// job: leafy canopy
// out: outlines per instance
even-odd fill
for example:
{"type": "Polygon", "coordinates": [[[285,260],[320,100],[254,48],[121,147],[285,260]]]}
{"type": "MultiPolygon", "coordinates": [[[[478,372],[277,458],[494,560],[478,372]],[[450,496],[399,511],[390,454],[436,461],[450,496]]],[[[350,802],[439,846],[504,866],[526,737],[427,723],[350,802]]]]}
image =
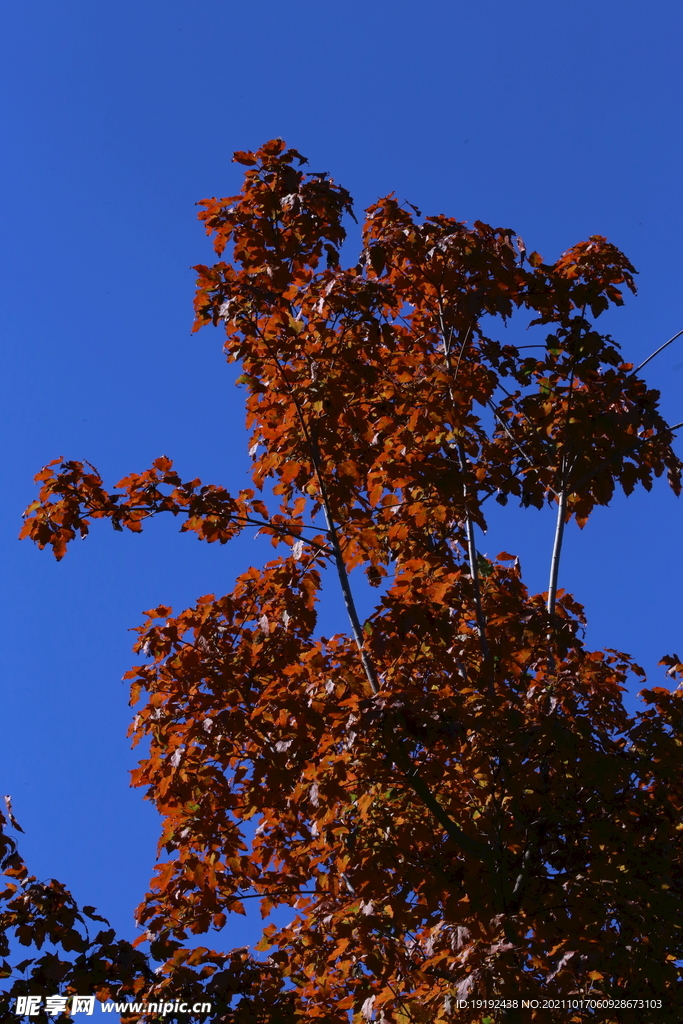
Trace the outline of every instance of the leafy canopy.
{"type": "MultiPolygon", "coordinates": [[[[151,945],[145,956],[105,930],[92,941],[74,922],[85,920],[62,887],[32,880],[8,838],[2,927],[28,946],[48,938],[60,951],[26,962],[12,992],[54,990],[135,993],[138,999],[190,993],[220,1000],[217,1021],[271,1024],[300,1021],[476,1022],[484,1011],[460,999],[644,998],[683,1008],[681,694],[663,687],[644,690],[645,710],[627,715],[621,696],[630,678],[644,673],[625,653],[585,649],[582,606],[557,587],[563,527],[572,517],[583,527],[594,508],[665,473],[678,495],[682,468],[653,391],[595,322],[634,285],[634,268],[620,251],[597,234],[548,264],[511,230],[422,214],[390,194],[367,210],[358,264],[344,269],[339,258],[351,196],[325,174],[306,174],[300,154],[274,139],[255,153],[234,154],[246,171],[240,195],[202,201],[200,218],[214,241],[218,262],[197,268],[196,323],[223,326],[227,360],[241,365],[254,486],[236,493],[179,477],[166,457],[108,490],[90,465],[56,459],[39,474],[40,495],[28,508],[23,534],[62,558],[70,541],[99,519],[138,533],[149,517],[168,511],[203,541],[225,543],[249,527],[269,537],[278,557],[241,575],[229,595],[206,595],[175,617],[169,607],[152,608],[135,644],[144,660],[131,671],[132,736],[150,747],[132,776],[163,817],[158,866],[137,916],[151,945]],[[548,593],[528,594],[513,555],[482,558],[475,537],[489,499],[558,509],[548,593]],[[222,953],[183,944],[245,912],[245,901],[293,908],[289,926],[266,925],[257,960],[245,949],[222,953]],[[326,639],[316,633],[316,607],[324,568],[331,567],[348,612],[348,631],[326,639]],[[487,335],[519,310],[546,333],[543,345],[517,347],[487,335]],[[373,614],[360,622],[350,572],[362,568],[379,595],[373,614]]],[[[524,1021],[586,1020],[565,1009],[532,1009],[524,1021]]],[[[612,1009],[612,1021],[660,1020],[660,1010],[612,1009]]],[[[487,1011],[494,1022],[522,1019],[513,1005],[487,1011]]],[[[677,656],[665,658],[671,677],[683,672],[677,656]]]]}

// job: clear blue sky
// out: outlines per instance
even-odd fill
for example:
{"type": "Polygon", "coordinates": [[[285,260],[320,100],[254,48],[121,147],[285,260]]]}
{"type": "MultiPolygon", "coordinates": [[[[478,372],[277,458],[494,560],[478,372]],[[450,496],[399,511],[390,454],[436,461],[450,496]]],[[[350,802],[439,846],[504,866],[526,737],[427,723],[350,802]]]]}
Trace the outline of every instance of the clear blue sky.
{"type": "MultiPolygon", "coordinates": [[[[34,495],[32,474],[59,455],[92,461],[111,483],[163,453],[174,458],[182,474],[238,488],[247,469],[240,392],[232,387],[216,331],[190,336],[193,264],[211,259],[193,204],[204,196],[232,194],[240,185],[230,154],[280,135],[351,190],[360,209],[392,189],[425,211],[512,227],[549,260],[589,234],[601,233],[625,250],[639,270],[640,295],[608,321],[629,359],[638,360],[683,326],[681,294],[682,7],[673,2],[505,0],[347,0],[345,4],[166,0],[14,0],[0,16],[3,161],[0,165],[3,240],[0,276],[3,358],[2,619],[3,738],[0,789],[13,795],[16,815],[26,831],[21,848],[34,874],[62,879],[82,903],[96,904],[124,935],[133,936],[132,910],[147,887],[156,836],[155,812],[128,786],[127,771],[135,763],[124,734],[131,714],[121,677],[132,662],[130,632],[142,610],[165,602],[183,608],[201,594],[228,590],[236,573],[264,553],[251,539],[221,550],[178,535],[176,524],[158,522],[140,538],[96,528],[87,543],[74,545],[62,563],[16,539],[22,509],[34,495]]],[[[628,650],[653,672],[660,654],[680,649],[681,507],[663,486],[597,512],[582,535],[570,530],[560,582],[587,605],[591,644],[628,650]]],[[[544,590],[553,524],[547,514],[499,513],[482,550],[519,552],[529,585],[544,590]]],[[[683,421],[683,340],[647,368],[650,382],[662,390],[665,414],[683,421]]],[[[256,927],[239,919],[222,942],[251,942],[256,927]]],[[[333,601],[325,611],[328,630],[346,626],[333,601]]]]}

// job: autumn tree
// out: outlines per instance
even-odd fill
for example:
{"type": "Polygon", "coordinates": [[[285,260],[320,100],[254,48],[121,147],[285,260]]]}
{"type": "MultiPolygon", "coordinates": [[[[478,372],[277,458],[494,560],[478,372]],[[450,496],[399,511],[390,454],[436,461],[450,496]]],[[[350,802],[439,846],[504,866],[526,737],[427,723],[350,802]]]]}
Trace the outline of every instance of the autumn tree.
{"type": "MultiPolygon", "coordinates": [[[[340,254],[352,198],[325,174],[304,174],[305,159],[278,139],[234,159],[246,169],[240,195],[202,201],[200,214],[219,260],[198,269],[195,328],[221,326],[228,362],[240,364],[254,485],[237,493],[179,477],[166,456],[107,490],[94,467],[56,459],[39,474],[40,495],[28,508],[23,534],[62,558],[70,541],[100,519],[136,533],[155,514],[170,513],[201,540],[223,544],[251,528],[271,539],[276,558],[241,575],[228,595],[206,595],[177,615],[164,605],[148,612],[135,646],[143,661],[129,672],[135,716],[130,735],[150,746],[132,777],[164,819],[155,876],[137,914],[150,950],[145,956],[104,929],[92,940],[81,927],[93,908],[80,912],[57,882],[47,893],[8,846],[3,928],[28,946],[47,935],[62,951],[33,961],[12,991],[89,988],[99,995],[201,992],[220,1000],[219,1021],[270,1024],[311,1020],[326,1022],[635,1021],[682,1019],[683,879],[682,699],[679,690],[661,686],[642,690],[642,711],[628,714],[621,695],[643,672],[626,653],[586,649],[582,606],[558,586],[563,529],[573,518],[582,528],[595,507],[665,474],[678,495],[682,470],[655,392],[595,323],[635,282],[627,257],[599,235],[547,263],[511,230],[421,213],[390,195],[366,210],[359,262],[345,269],[340,254]],[[557,510],[547,593],[529,594],[513,554],[484,559],[476,547],[489,499],[557,510]],[[291,924],[265,926],[258,955],[187,948],[186,939],[223,927],[229,914],[243,913],[246,902],[291,908],[291,924]],[[316,609],[323,578],[341,589],[349,628],[327,639],[316,632],[316,609]],[[517,346],[490,335],[516,313],[543,333],[539,346],[517,346]],[[362,571],[377,594],[376,608],[364,622],[356,609],[362,571]]],[[[683,670],[676,655],[664,659],[672,687],[683,670]]]]}

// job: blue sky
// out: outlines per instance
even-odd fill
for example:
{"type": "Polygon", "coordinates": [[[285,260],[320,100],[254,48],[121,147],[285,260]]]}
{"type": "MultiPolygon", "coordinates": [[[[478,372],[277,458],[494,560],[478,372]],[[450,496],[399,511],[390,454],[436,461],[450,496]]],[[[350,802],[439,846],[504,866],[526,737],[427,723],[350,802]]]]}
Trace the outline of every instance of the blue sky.
{"type": "MultiPolygon", "coordinates": [[[[193,206],[202,197],[234,193],[241,179],[230,154],[280,135],[351,190],[360,210],[391,189],[425,211],[512,227],[549,260],[589,234],[602,233],[626,252],[639,269],[639,296],[608,319],[628,358],[637,362],[682,327],[681,74],[683,12],[677,3],[421,0],[346,4],[159,0],[26,0],[2,6],[2,120],[0,298],[3,346],[2,403],[4,464],[0,527],[4,573],[2,672],[4,722],[0,790],[13,794],[15,813],[25,830],[21,848],[35,875],[62,879],[82,903],[96,904],[124,935],[133,936],[132,910],[146,889],[156,837],[155,813],[128,784],[127,771],[136,762],[125,737],[130,711],[121,677],[134,659],[129,650],[143,610],[164,602],[182,609],[202,593],[227,591],[236,573],[268,553],[250,538],[220,550],[178,535],[174,523],[156,522],[141,539],[97,528],[85,544],[76,543],[62,563],[16,539],[22,510],[33,496],[32,475],[59,455],[92,461],[110,483],[167,453],[184,474],[237,489],[247,468],[240,392],[232,386],[216,331],[190,336],[193,264],[212,258],[193,206]]],[[[663,485],[597,512],[582,535],[570,529],[560,581],[588,607],[590,643],[629,651],[654,673],[659,655],[681,649],[679,595],[681,507],[663,485]]],[[[501,509],[481,549],[518,552],[530,587],[545,590],[553,516],[501,509]]],[[[647,379],[662,391],[665,415],[683,421],[683,338],[648,367],[647,379]]],[[[220,942],[252,942],[257,925],[238,919],[220,942]]],[[[346,628],[339,605],[332,599],[324,611],[327,631],[346,628]]]]}

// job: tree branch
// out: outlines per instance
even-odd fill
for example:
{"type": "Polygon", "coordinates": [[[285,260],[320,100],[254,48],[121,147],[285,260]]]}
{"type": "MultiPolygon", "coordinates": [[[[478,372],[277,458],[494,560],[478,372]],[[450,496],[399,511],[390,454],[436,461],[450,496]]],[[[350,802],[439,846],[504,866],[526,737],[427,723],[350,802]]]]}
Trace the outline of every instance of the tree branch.
{"type": "Polygon", "coordinates": [[[418,769],[399,741],[391,744],[398,753],[397,763],[407,783],[420,798],[453,842],[466,854],[482,862],[491,863],[494,857],[488,845],[470,837],[454,822],[441,805],[419,773],[418,769]]]}
{"type": "MultiPolygon", "coordinates": [[[[321,469],[318,445],[313,431],[309,429],[301,407],[285,374],[281,363],[276,354],[271,351],[270,354],[294,405],[304,438],[308,446],[314,471],[318,484],[327,530],[327,534],[353,636],[357,647],[364,672],[373,694],[377,694],[380,688],[376,672],[365,648],[361,627],[347,573],[325,483],[321,469]]],[[[264,336],[263,342],[270,348],[264,336]]]]}
{"type": "Polygon", "coordinates": [[[674,341],[683,334],[683,329],[678,332],[666,342],[660,346],[653,352],[628,375],[630,376],[636,374],[662,351],[666,348],[674,341]]]}
{"type": "MultiPolygon", "coordinates": [[[[373,694],[379,693],[380,687],[374,666],[364,646],[363,636],[343,556],[327,490],[320,463],[319,450],[314,430],[309,428],[300,405],[287,380],[277,355],[271,354],[295,407],[298,419],[309,450],[320,493],[321,502],[327,527],[327,533],[353,635],[365,674],[373,694]]],[[[451,819],[420,775],[418,768],[404,748],[401,737],[385,737],[387,754],[400,770],[408,784],[419,797],[448,835],[464,853],[481,861],[491,860],[492,855],[487,845],[471,838],[451,819]]],[[[483,625],[484,621],[478,594],[478,578],[472,525],[468,514],[470,553],[473,579],[476,583],[478,621],[485,660],[490,662],[483,625]]]]}
{"type": "Polygon", "coordinates": [[[330,547],[337,572],[348,617],[366,677],[373,693],[378,694],[380,687],[374,667],[365,649],[361,627],[339,541],[337,530],[333,519],[325,485],[320,471],[317,450],[317,444],[313,436],[309,434],[311,446],[312,458],[319,485],[330,547]]]}
{"type": "Polygon", "coordinates": [[[477,624],[480,641],[480,645],[485,664],[488,666],[490,662],[490,653],[486,633],[486,624],[481,601],[481,592],[477,560],[477,553],[474,532],[474,525],[467,507],[468,494],[465,479],[465,456],[462,444],[457,446],[462,478],[463,495],[465,502],[465,521],[468,556],[477,624]]]}
{"type": "Polygon", "coordinates": [[[555,534],[551,559],[550,574],[547,603],[547,610],[549,615],[554,615],[556,602],[558,576],[566,517],[567,497],[567,485],[563,478],[564,472],[558,497],[558,505],[555,534]]]}
{"type": "MultiPolygon", "coordinates": [[[[465,473],[465,457],[463,444],[459,443],[457,449],[462,481],[466,537],[475,611],[481,650],[490,692],[493,693],[493,680],[490,672],[491,660],[486,634],[486,626],[481,599],[481,591],[478,570],[474,525],[468,509],[468,494],[465,473]]],[[[449,395],[455,408],[455,399],[453,389],[463,352],[472,328],[468,327],[461,345],[456,368],[453,372],[450,356],[453,338],[453,329],[447,337],[441,304],[439,305],[439,316],[444,358],[448,372],[452,379],[449,383],[449,395]]]]}

